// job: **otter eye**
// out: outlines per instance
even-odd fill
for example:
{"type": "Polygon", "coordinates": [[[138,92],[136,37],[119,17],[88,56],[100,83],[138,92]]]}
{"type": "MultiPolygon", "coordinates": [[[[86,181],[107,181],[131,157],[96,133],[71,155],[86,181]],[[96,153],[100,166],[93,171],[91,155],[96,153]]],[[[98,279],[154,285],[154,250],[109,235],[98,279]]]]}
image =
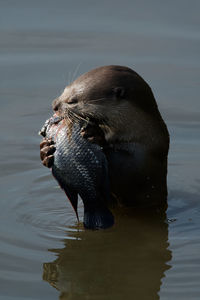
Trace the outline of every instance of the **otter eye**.
{"type": "Polygon", "coordinates": [[[78,100],[77,98],[73,98],[69,100],[68,99],[67,104],[75,104],[79,101],[78,100]]]}

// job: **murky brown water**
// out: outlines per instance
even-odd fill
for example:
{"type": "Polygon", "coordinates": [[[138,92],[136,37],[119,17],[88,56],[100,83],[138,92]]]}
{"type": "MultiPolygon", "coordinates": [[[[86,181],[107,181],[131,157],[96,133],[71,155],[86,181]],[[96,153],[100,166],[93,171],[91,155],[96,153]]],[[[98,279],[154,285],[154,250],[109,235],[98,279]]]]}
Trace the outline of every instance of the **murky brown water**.
{"type": "Polygon", "coordinates": [[[23,299],[134,299],[138,300],[159,299],[200,299],[200,293],[200,108],[199,100],[200,88],[200,36],[199,1],[169,1],[165,3],[158,1],[78,1],[14,1],[1,1],[0,20],[0,49],[1,157],[0,182],[1,186],[0,235],[0,300],[23,299]],[[75,215],[63,192],[58,187],[50,172],[40,164],[38,145],[40,140],[37,133],[44,121],[51,113],[50,103],[72,79],[94,67],[107,64],[117,64],[131,66],[146,79],[153,89],[161,111],[168,125],[171,137],[168,181],[169,191],[167,221],[164,215],[151,213],[147,215],[137,212],[130,214],[123,212],[117,215],[116,224],[112,229],[97,232],[87,231],[77,227],[75,215]]]}

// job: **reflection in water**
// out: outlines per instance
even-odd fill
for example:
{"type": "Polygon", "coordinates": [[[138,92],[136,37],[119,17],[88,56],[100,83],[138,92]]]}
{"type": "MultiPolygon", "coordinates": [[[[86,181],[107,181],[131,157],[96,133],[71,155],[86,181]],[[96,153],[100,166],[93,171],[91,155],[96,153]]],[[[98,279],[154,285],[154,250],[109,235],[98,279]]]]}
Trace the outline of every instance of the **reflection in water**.
{"type": "Polygon", "coordinates": [[[165,212],[152,212],[144,213],[138,212],[131,215],[124,212],[118,215],[116,219],[116,224],[114,228],[102,231],[77,231],[69,234],[73,239],[64,240],[65,247],[62,249],[50,249],[50,251],[56,253],[57,259],[53,262],[43,264],[43,279],[60,291],[60,299],[155,299],[159,299],[158,293],[160,289],[162,279],[166,270],[171,267],[167,264],[171,259],[171,252],[168,248],[168,227],[165,212]]]}

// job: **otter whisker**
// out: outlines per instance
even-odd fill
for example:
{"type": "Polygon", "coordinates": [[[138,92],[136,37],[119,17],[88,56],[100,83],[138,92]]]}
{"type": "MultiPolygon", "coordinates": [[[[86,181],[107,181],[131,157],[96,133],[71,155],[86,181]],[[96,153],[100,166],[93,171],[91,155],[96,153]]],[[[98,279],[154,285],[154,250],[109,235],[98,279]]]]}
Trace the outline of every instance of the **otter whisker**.
{"type": "Polygon", "coordinates": [[[71,123],[73,123],[79,121],[79,119],[73,114],[69,111],[68,113],[69,119],[70,117],[71,123]]]}
{"type": "Polygon", "coordinates": [[[67,112],[68,110],[69,117],[71,117],[71,119],[75,122],[81,123],[79,122],[84,121],[86,122],[87,120],[87,118],[83,118],[85,117],[79,115],[72,111],[68,109],[67,112]]]}
{"type": "Polygon", "coordinates": [[[80,62],[75,69],[73,73],[72,80],[73,82],[75,78],[76,77],[80,67],[82,63],[83,62],[80,62]]]}

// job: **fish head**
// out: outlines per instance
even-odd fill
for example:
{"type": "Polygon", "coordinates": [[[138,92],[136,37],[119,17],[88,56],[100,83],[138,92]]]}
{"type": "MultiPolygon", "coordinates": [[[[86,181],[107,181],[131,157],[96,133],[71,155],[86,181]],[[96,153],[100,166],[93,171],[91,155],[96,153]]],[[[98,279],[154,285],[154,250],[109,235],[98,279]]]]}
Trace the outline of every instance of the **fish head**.
{"type": "Polygon", "coordinates": [[[57,130],[62,126],[60,126],[62,122],[60,122],[64,119],[62,117],[55,113],[52,118],[47,119],[41,129],[38,133],[40,135],[44,137],[45,138],[52,137],[56,134],[57,130]]]}

